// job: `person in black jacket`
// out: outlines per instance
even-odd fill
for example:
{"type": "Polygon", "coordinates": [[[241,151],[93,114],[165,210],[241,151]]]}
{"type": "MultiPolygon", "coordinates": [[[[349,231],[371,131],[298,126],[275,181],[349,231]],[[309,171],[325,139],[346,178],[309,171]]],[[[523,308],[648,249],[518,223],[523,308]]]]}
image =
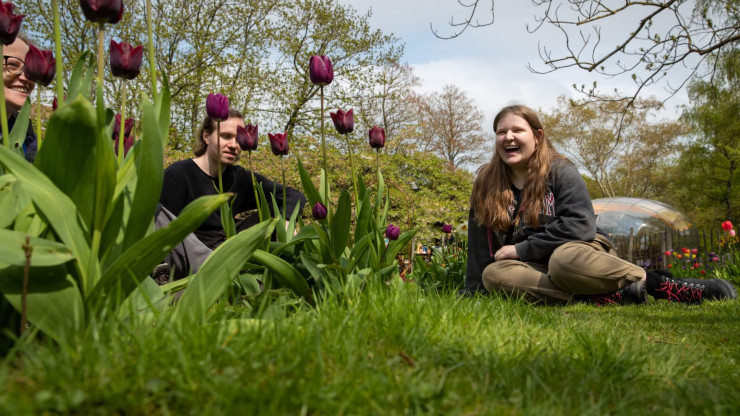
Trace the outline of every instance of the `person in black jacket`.
{"type": "Polygon", "coordinates": [[[515,105],[503,108],[494,119],[495,149],[491,161],[479,169],[472,192],[469,220],[468,262],[465,282],[467,291],[501,292],[522,297],[530,301],[556,303],[583,300],[598,303],[643,303],[648,293],[657,298],[683,302],[696,302],[706,299],[737,298],[736,289],[723,279],[676,279],[665,271],[652,272],[617,257],[611,241],[596,230],[594,211],[584,182],[576,167],[566,158],[558,153],[546,135],[535,112],[526,106],[515,105]]]}
{"type": "MultiPolygon", "coordinates": [[[[228,119],[220,123],[220,143],[221,149],[217,148],[217,128],[216,121],[206,116],[198,135],[198,140],[194,149],[195,158],[175,162],[164,171],[164,179],[160,202],[172,215],[178,216],[185,206],[200,196],[218,194],[218,159],[221,159],[223,191],[235,193],[232,209],[235,217],[257,208],[251,173],[235,163],[239,160],[241,149],[236,141],[237,126],[246,127],[242,116],[238,111],[231,109],[228,119]]],[[[219,210],[210,215],[206,220],[194,233],[208,248],[214,249],[227,238],[221,223],[219,210]]],[[[255,181],[263,190],[268,199],[275,196],[278,206],[282,206],[283,190],[284,185],[275,183],[255,172],[255,181]]],[[[286,186],[286,215],[290,216],[296,207],[303,208],[307,200],[303,193],[286,186]]],[[[237,231],[241,231],[258,222],[257,216],[253,213],[237,222],[237,231]]]]}
{"type": "MultiPolygon", "coordinates": [[[[24,35],[19,34],[11,45],[2,45],[3,53],[3,73],[4,93],[6,109],[8,120],[8,131],[12,131],[19,111],[29,97],[35,86],[35,82],[27,79],[24,73],[25,57],[29,50],[29,41],[24,35]]],[[[29,123],[23,144],[23,148],[26,160],[33,162],[37,152],[37,137],[32,127],[32,123],[29,123]]]]}

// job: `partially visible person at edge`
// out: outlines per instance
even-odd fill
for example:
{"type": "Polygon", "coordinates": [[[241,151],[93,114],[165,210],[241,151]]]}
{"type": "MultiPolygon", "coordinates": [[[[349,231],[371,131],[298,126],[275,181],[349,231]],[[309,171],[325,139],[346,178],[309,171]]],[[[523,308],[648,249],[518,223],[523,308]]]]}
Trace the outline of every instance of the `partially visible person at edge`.
{"type": "MultiPolygon", "coordinates": [[[[35,83],[27,79],[24,73],[24,60],[26,55],[29,50],[29,40],[24,34],[19,34],[11,45],[3,45],[3,74],[5,103],[8,116],[8,132],[12,131],[13,127],[18,116],[18,113],[34,89],[35,83]]],[[[23,145],[23,150],[27,161],[34,162],[36,155],[38,146],[37,141],[37,137],[32,127],[32,123],[29,123],[23,145]]]]}
{"type": "MultiPolygon", "coordinates": [[[[199,131],[194,149],[194,158],[175,162],[165,170],[160,203],[176,217],[190,202],[201,196],[218,194],[218,159],[221,159],[223,191],[234,193],[233,204],[233,215],[238,216],[257,208],[251,174],[247,169],[235,164],[239,159],[241,150],[236,140],[237,126],[246,127],[242,116],[238,111],[231,109],[229,113],[229,118],[220,124],[220,149],[217,148],[217,123],[207,115],[199,131]]],[[[226,239],[218,209],[193,233],[210,249],[214,249],[226,239]]],[[[276,183],[255,172],[255,180],[262,188],[268,200],[268,206],[273,207],[269,200],[274,192],[278,207],[282,207],[283,189],[284,185],[276,183]]],[[[286,215],[290,216],[297,205],[301,210],[308,200],[301,192],[286,186],[286,215]]],[[[237,233],[258,222],[257,214],[253,211],[250,215],[237,221],[237,233]]]]}
{"type": "Polygon", "coordinates": [[[596,229],[594,211],[584,181],[573,163],[557,152],[548,138],[536,113],[526,106],[514,105],[503,108],[494,118],[495,147],[491,161],[478,170],[470,201],[468,259],[464,293],[479,291],[500,292],[534,302],[559,303],[578,301],[601,304],[643,303],[648,294],[658,299],[690,303],[711,299],[733,299],[737,297],[736,289],[727,281],[720,279],[679,279],[664,271],[649,271],[617,257],[612,242],[596,229]]]}

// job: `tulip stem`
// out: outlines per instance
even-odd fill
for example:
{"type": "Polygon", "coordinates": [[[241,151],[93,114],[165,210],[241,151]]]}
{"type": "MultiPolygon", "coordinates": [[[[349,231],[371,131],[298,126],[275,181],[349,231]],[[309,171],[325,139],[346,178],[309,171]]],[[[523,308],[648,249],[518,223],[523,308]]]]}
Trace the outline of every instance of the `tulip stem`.
{"type": "Polygon", "coordinates": [[[216,144],[218,153],[217,168],[218,166],[218,176],[219,194],[223,193],[222,171],[221,156],[222,158],[220,143],[220,121],[217,121],[217,140],[216,144]]]}
{"type": "Polygon", "coordinates": [[[327,164],[326,149],[324,133],[324,87],[322,86],[320,87],[321,111],[320,115],[321,135],[322,151],[323,163],[323,167],[326,177],[324,186],[325,196],[326,200],[324,201],[327,208],[328,216],[331,217],[329,198],[329,181],[327,164]]]}
{"type": "Polygon", "coordinates": [[[150,72],[151,84],[151,92],[153,101],[156,102],[157,98],[156,79],[156,63],[155,59],[153,38],[152,21],[152,7],[151,0],[147,0],[146,4],[147,8],[147,19],[148,41],[149,68],[150,72]]]}
{"type": "Polygon", "coordinates": [[[57,90],[56,94],[58,102],[59,106],[65,101],[64,96],[64,84],[63,69],[62,50],[60,24],[60,15],[59,0],[52,0],[53,26],[55,45],[56,90],[57,90]]]}
{"type": "Polygon", "coordinates": [[[282,185],[283,195],[282,199],[283,211],[283,219],[287,221],[286,212],[286,183],[284,165],[284,157],[280,156],[281,163],[282,179],[282,185]]]}
{"type": "Polygon", "coordinates": [[[98,46],[97,68],[98,72],[98,87],[103,88],[104,72],[104,45],[105,23],[99,23],[98,46]]]}
{"type": "Polygon", "coordinates": [[[119,169],[122,169],[125,150],[124,151],[125,130],[126,112],[125,114],[126,104],[126,92],[127,80],[128,79],[124,78],[122,83],[121,94],[122,95],[121,102],[121,108],[120,129],[119,133],[117,150],[118,158],[118,163],[119,169]]]}
{"type": "Polygon", "coordinates": [[[41,89],[40,85],[37,89],[36,116],[36,123],[37,127],[36,130],[38,146],[38,150],[41,147],[43,139],[41,132],[41,89]]]}
{"type": "Polygon", "coordinates": [[[4,96],[4,88],[0,88],[0,118],[1,126],[2,138],[7,149],[11,149],[8,125],[8,118],[4,96]]]}
{"type": "MultiPolygon", "coordinates": [[[[355,209],[357,210],[358,204],[359,206],[358,192],[355,172],[353,162],[353,158],[352,151],[349,138],[349,133],[346,133],[345,136],[348,148],[349,159],[350,163],[353,182],[353,188],[355,199],[355,209]]],[[[355,218],[357,215],[357,211],[355,211],[355,218]]]]}
{"type": "Polygon", "coordinates": [[[260,221],[264,220],[263,219],[260,201],[257,189],[257,185],[256,182],[253,168],[251,155],[252,151],[249,149],[248,154],[249,168],[250,170],[255,200],[255,204],[256,204],[260,221]]]}

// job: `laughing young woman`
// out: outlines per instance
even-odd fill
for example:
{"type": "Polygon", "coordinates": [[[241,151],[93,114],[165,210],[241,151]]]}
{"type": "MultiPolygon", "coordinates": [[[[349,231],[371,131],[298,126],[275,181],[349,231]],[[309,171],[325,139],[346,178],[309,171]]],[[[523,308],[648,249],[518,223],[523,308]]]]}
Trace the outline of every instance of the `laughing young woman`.
{"type": "Polygon", "coordinates": [[[584,182],[575,166],[566,158],[558,153],[546,135],[536,113],[526,106],[516,105],[503,108],[494,119],[495,147],[491,161],[479,169],[474,185],[471,199],[466,287],[468,291],[500,292],[515,296],[521,296],[532,302],[563,303],[577,300],[602,304],[643,303],[647,294],[659,299],[690,303],[708,299],[733,299],[737,297],[736,289],[728,282],[720,279],[677,279],[663,271],[651,272],[617,257],[611,241],[596,229],[594,211],[584,182]]]}
{"type": "MultiPolygon", "coordinates": [[[[8,124],[9,131],[11,131],[21,108],[29,97],[35,86],[35,83],[26,78],[24,72],[24,60],[27,53],[29,51],[28,40],[24,35],[19,34],[11,45],[3,45],[3,72],[4,92],[5,102],[9,126],[8,124]]],[[[23,146],[25,157],[29,162],[33,162],[37,152],[37,137],[32,127],[32,123],[29,123],[23,146]]]]}

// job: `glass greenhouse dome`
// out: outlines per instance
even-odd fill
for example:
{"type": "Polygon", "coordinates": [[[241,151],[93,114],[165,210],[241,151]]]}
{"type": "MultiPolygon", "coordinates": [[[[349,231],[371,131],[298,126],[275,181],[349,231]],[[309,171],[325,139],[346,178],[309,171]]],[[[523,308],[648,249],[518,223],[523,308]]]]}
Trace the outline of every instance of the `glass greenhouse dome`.
{"type": "Polygon", "coordinates": [[[676,231],[684,231],[692,226],[688,218],[678,211],[666,204],[656,201],[647,199],[623,197],[592,199],[594,211],[597,216],[596,224],[603,232],[613,235],[629,235],[632,228],[634,235],[662,232],[667,227],[676,231]]]}

